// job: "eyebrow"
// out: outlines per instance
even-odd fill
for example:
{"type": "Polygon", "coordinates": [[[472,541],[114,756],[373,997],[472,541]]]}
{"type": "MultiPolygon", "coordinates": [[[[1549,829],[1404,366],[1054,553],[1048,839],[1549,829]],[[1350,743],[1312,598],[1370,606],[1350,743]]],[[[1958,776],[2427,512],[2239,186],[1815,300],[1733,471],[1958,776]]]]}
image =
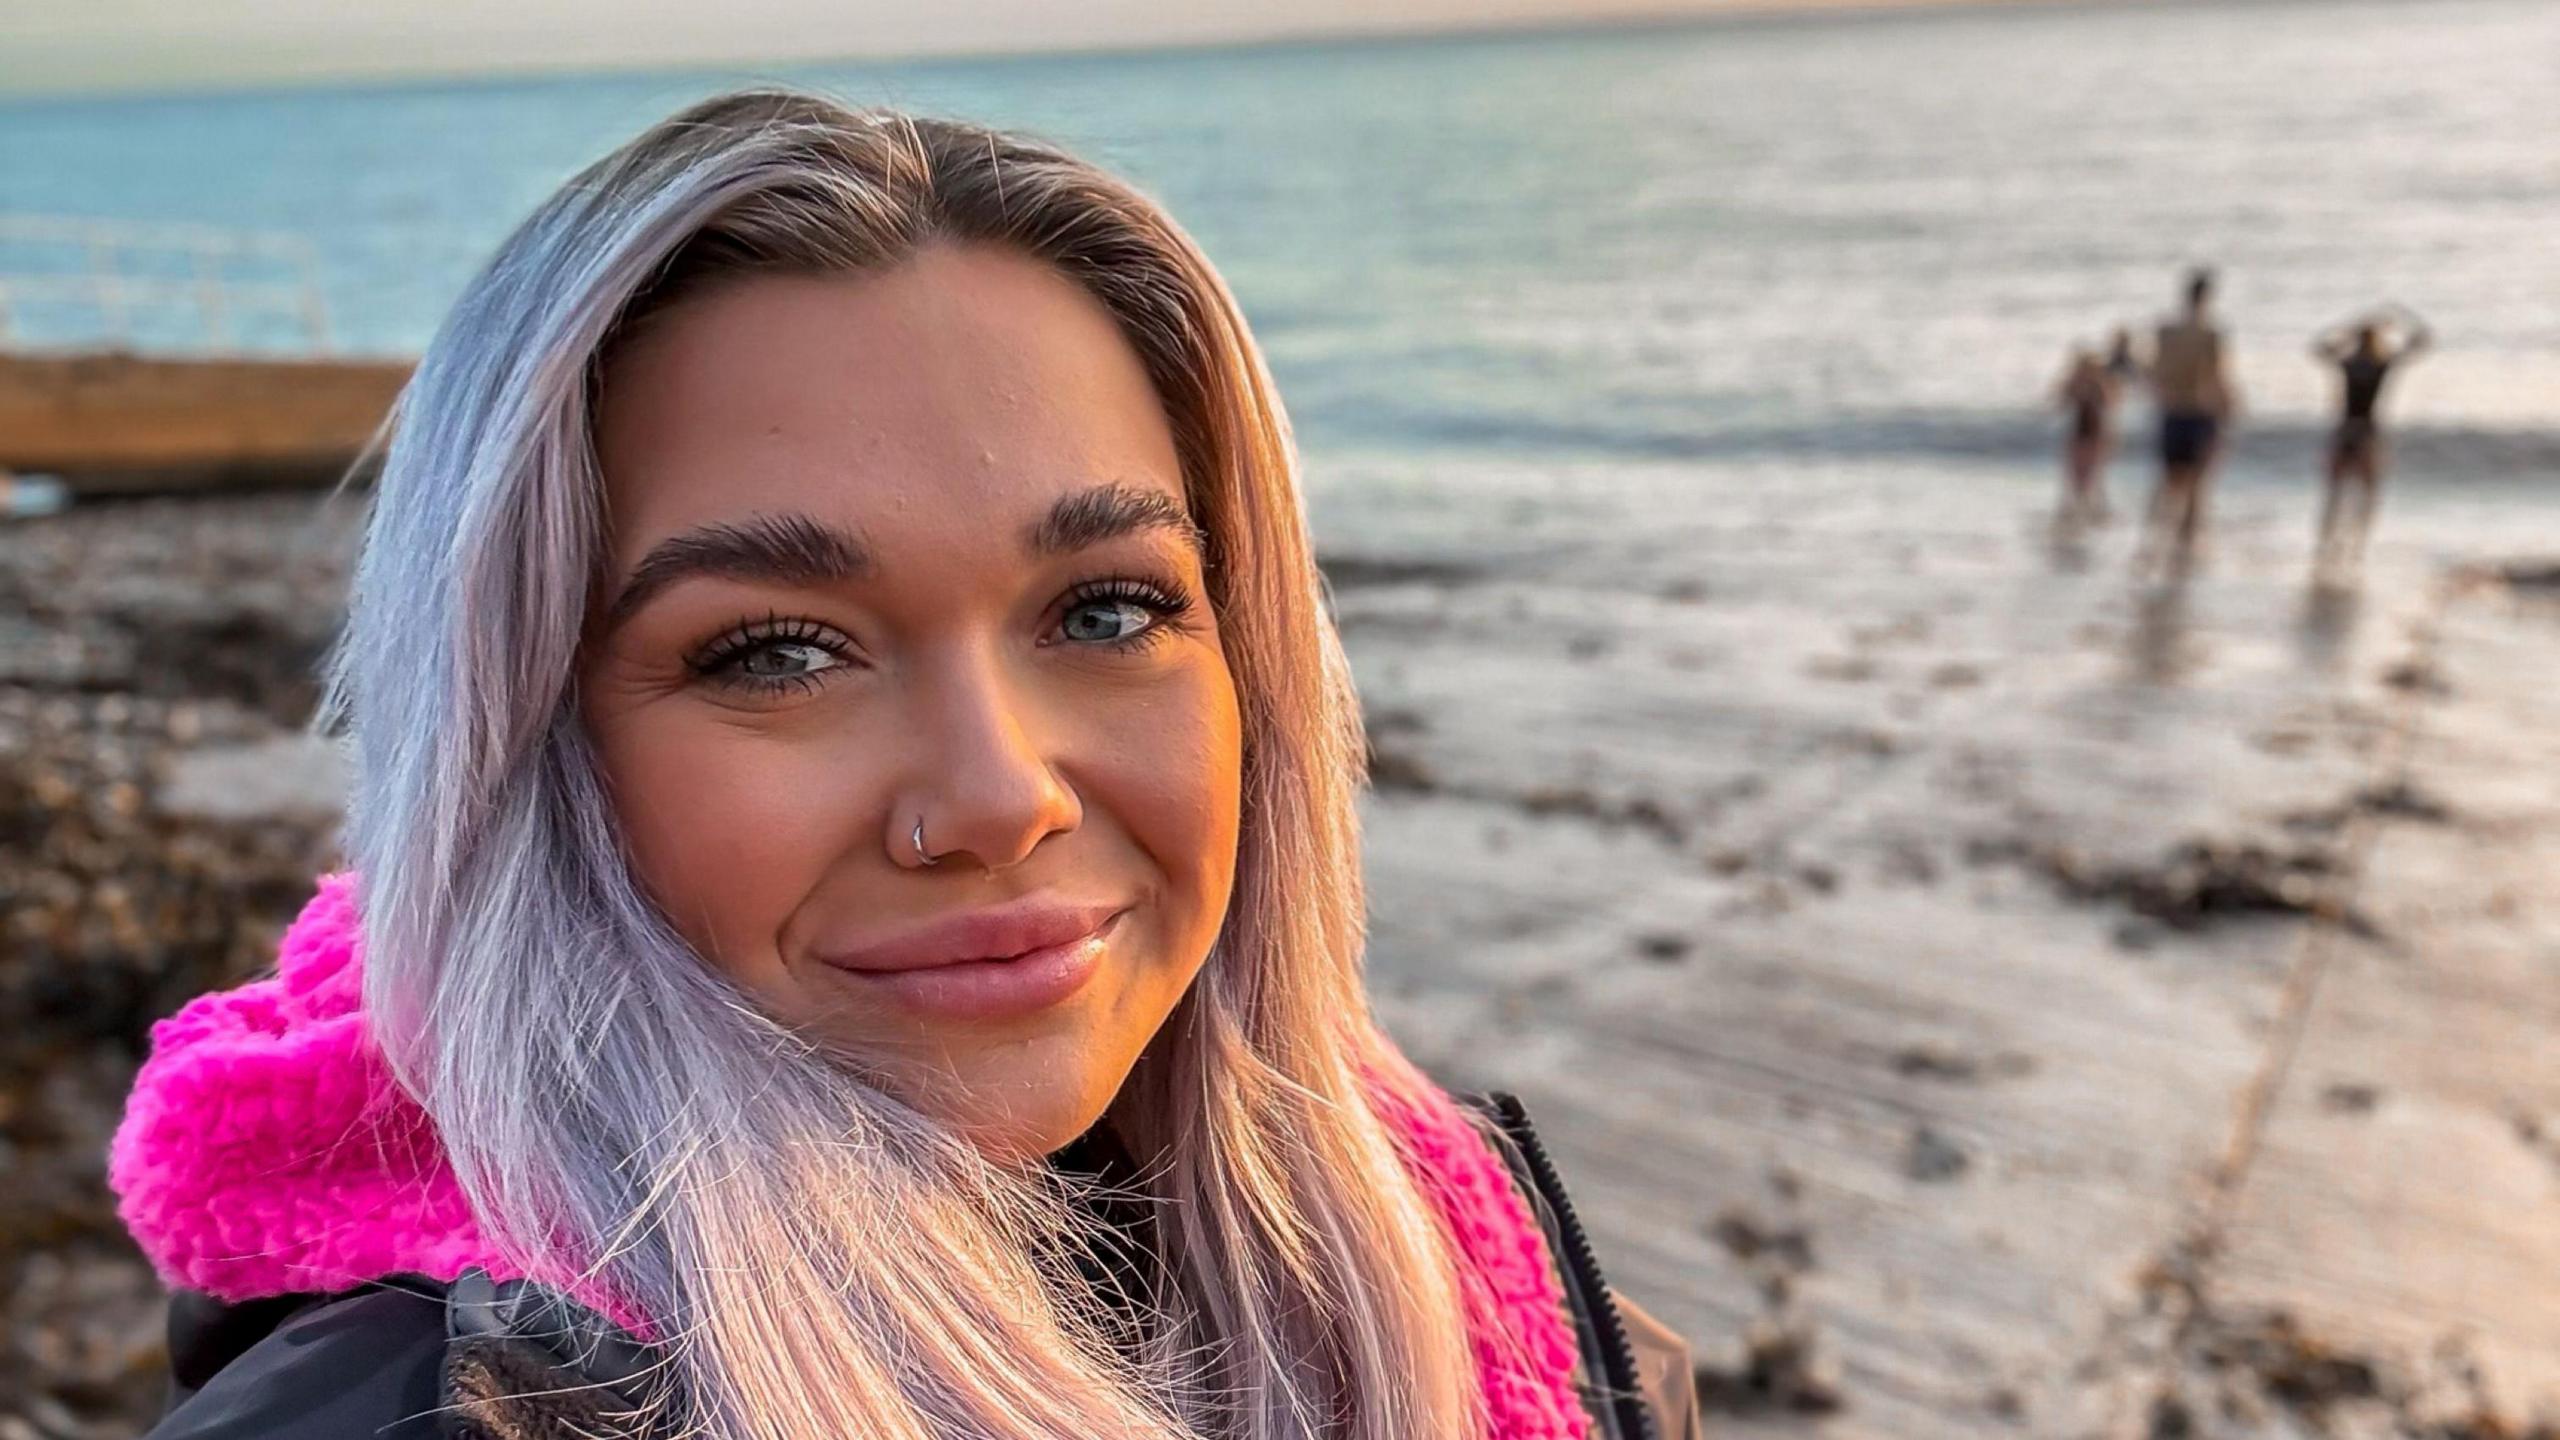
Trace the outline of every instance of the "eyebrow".
{"type": "MultiPolygon", "coordinates": [[[[624,580],[607,613],[608,628],[619,624],[656,596],[685,579],[704,576],[798,587],[813,587],[875,577],[881,571],[875,549],[863,537],[794,511],[700,526],[657,543],[624,580]]],[[[1025,557],[1037,559],[1064,555],[1128,535],[1160,530],[1173,535],[1206,567],[1208,537],[1179,501],[1161,491],[1108,482],[1061,496],[1042,518],[1024,527],[1018,540],[1025,557]]]]}

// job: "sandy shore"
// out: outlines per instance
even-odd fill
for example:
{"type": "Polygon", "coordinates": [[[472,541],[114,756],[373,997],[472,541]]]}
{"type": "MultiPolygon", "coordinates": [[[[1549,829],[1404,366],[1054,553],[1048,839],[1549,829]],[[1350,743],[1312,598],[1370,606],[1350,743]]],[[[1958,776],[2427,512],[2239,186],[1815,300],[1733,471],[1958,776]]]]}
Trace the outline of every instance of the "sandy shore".
{"type": "MultiPolygon", "coordinates": [[[[1617,1281],[1694,1338],[1719,1432],[1839,1435],[2507,1435],[2560,1411],[2560,999],[2560,690],[2560,599],[2533,579],[2560,536],[2450,504],[2405,512],[2359,593],[2305,592],[2291,494],[2235,494],[2210,566],[2183,589],[2144,592],[2123,577],[2124,527],[2058,549],[2035,521],[2042,490],[1841,468],[1777,477],[1494,467],[1440,480],[1348,461],[1323,472],[1311,503],[1375,738],[1377,791],[1366,803],[1376,982],[1390,1026],[1444,1079],[1517,1089],[1543,1125],[1617,1281]]],[[[0,531],[0,885],[14,895],[0,965],[0,1132],[14,1181],[0,1194],[1,1438],[133,1435],[156,1404],[158,1295],[106,1210],[98,1159],[150,1018],[257,965],[328,850],[335,770],[294,734],[343,586],[353,516],[304,496],[100,507],[0,531]]]]}
{"type": "Polygon", "coordinates": [[[2405,500],[2359,591],[2306,589],[2304,492],[2257,476],[2226,495],[2216,552],[2185,587],[2131,584],[2125,526],[2061,546],[2041,527],[2042,482],[1824,470],[1821,474],[1596,476],[1580,486],[1495,470],[1462,481],[1541,545],[1429,538],[1451,497],[1424,484],[1402,514],[1377,514],[1350,473],[1320,509],[1331,551],[1431,549],[1440,568],[1342,588],[1339,609],[1386,763],[1368,813],[1376,967],[1392,1026],[1444,1077],[1517,1089],[1544,1123],[1615,1276],[1695,1340],[1719,1432],[1849,1436],[2510,1435],[2560,1412],[2560,1062],[2549,1038],[2560,1017],[2560,688],[2560,601],[2536,581],[2560,527],[2500,496],[2405,500]]]}

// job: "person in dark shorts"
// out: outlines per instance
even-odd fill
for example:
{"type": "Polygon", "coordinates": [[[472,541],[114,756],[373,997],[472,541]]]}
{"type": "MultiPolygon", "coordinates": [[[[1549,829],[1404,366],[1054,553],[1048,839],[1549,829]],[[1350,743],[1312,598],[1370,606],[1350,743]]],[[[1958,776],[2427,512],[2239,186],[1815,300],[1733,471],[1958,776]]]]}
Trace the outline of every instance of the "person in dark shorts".
{"type": "Polygon", "coordinates": [[[2058,519],[2062,524],[2103,523],[2109,514],[2101,479],[2114,442],[2113,414],[2118,396],[2118,380],[2111,367],[2089,348],[2075,347],[2055,391],[2056,404],[2068,414],[2064,458],[2067,489],[2058,519]]]}
{"type": "Polygon", "coordinates": [[[2376,505],[2385,452],[2377,411],[2384,384],[2397,366],[2427,350],[2433,337],[2423,320],[2404,306],[2392,305],[2325,332],[2314,342],[2313,356],[2335,367],[2342,383],[2340,417],[2330,445],[2317,543],[2317,562],[2322,569],[2360,558],[2376,505]],[[2395,341],[2388,333],[2396,324],[2403,332],[2395,341]]]}
{"type": "Polygon", "coordinates": [[[2236,389],[2228,374],[2224,334],[2209,315],[2214,280],[2210,270],[2199,268],[2188,273],[2183,312],[2157,327],[2148,373],[2160,417],[2161,476],[2147,516],[2147,533],[2137,562],[2146,568],[2164,543],[2180,566],[2190,559],[2203,522],[2206,482],[2220,451],[2222,429],[2236,406],[2236,389]]]}

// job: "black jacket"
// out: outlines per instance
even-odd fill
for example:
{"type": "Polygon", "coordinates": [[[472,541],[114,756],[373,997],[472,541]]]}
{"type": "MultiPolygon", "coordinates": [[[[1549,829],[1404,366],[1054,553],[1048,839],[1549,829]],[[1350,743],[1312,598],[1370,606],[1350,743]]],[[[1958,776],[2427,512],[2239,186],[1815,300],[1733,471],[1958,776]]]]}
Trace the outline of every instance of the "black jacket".
{"type": "MultiPolygon", "coordinates": [[[[423,1276],[395,1276],[349,1291],[224,1304],[185,1290],[174,1296],[168,1320],[172,1386],[168,1411],[145,1440],[531,1440],[613,1431],[602,1417],[643,1398],[650,1353],[616,1326],[566,1296],[527,1280],[496,1283],[475,1269],[449,1285],[423,1276]]],[[[1665,1355],[1650,1326],[1642,1342],[1656,1351],[1641,1357],[1543,1149],[1515,1099],[1496,1095],[1470,1100],[1544,1225],[1581,1342],[1583,1388],[1596,1440],[1678,1440],[1695,1432],[1695,1410],[1686,1408],[1686,1354],[1665,1355]],[[1674,1399],[1660,1382],[1663,1365],[1674,1366],[1681,1384],[1674,1399]]]]}

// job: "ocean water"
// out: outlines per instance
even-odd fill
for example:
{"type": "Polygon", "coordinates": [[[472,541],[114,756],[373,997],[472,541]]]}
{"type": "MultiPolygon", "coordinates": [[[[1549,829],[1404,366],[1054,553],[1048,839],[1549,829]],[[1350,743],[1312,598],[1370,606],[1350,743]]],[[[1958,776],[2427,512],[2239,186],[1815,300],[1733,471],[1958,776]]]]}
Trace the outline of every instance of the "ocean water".
{"type": "MultiPolygon", "coordinates": [[[[2304,350],[2312,331],[2384,297],[2412,304],[2436,324],[2441,346],[2390,395],[2410,483],[2511,488],[2560,478],[2560,11],[2546,0],[2294,0],[1731,19],[1678,28],[1231,49],[0,104],[0,212],[286,230],[312,245],[335,339],[358,351],[413,352],[507,228],[567,175],[669,109],[734,82],[772,78],[1045,132],[1128,175],[1165,200],[1231,279],[1270,354],[1314,468],[1676,462],[1693,470],[1841,461],[1927,471],[2042,473],[2055,422],[2044,401],[2067,345],[2162,312],[2187,262],[2218,264],[2247,407],[2236,475],[2300,473],[2319,436],[2330,381],[2304,350]]],[[[76,344],[99,319],[93,309],[13,307],[17,344],[76,344]]]]}

